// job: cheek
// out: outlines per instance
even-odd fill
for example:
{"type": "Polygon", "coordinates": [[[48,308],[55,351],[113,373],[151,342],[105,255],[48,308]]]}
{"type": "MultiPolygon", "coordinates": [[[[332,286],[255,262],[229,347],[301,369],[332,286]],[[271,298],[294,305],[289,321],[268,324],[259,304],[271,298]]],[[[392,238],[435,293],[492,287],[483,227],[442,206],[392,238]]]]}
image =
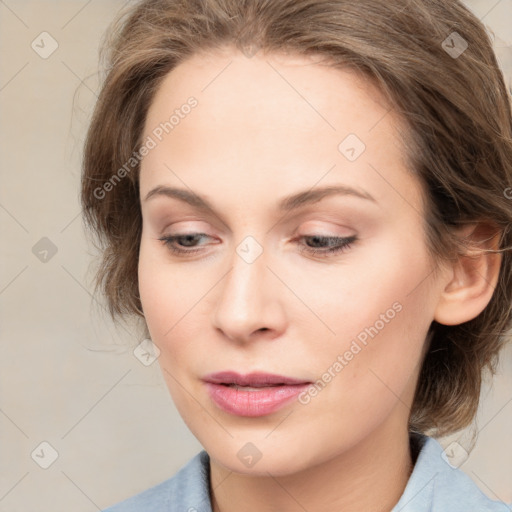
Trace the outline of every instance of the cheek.
{"type": "MultiPolygon", "coordinates": [[[[322,335],[323,343],[331,338],[335,347],[342,348],[336,344],[348,340],[376,324],[379,331],[391,331],[390,327],[421,329],[433,319],[433,296],[429,287],[429,278],[432,268],[422,239],[388,232],[363,245],[338,263],[319,268],[308,270],[298,267],[280,270],[287,283],[293,283],[293,290],[313,312],[318,313],[317,317],[312,314],[306,316],[322,335]],[[383,324],[381,319],[384,314],[383,324]]],[[[406,335],[405,331],[398,339],[403,340],[406,335]]]]}
{"type": "MultiPolygon", "coordinates": [[[[155,343],[172,337],[180,325],[187,322],[180,322],[180,318],[186,319],[187,310],[191,310],[195,298],[196,302],[203,292],[200,282],[194,282],[195,273],[189,271],[185,273],[179,265],[169,263],[166,252],[160,245],[159,241],[152,240],[143,234],[140,247],[138,270],[138,280],[140,296],[143,309],[148,327],[155,343]]],[[[193,310],[188,313],[193,315],[193,310]]]]}
{"type": "Polygon", "coordinates": [[[195,411],[195,404],[181,386],[190,380],[191,376],[200,374],[202,358],[197,355],[205,353],[204,341],[210,339],[205,330],[208,326],[203,318],[199,320],[198,315],[206,314],[211,298],[207,293],[213,284],[205,284],[205,276],[177,263],[170,263],[166,252],[153,239],[142,236],[140,249],[138,271],[139,291],[146,322],[152,341],[160,350],[159,363],[173,400],[183,416],[189,415],[189,409],[200,415],[201,411],[195,411]]]}
{"type": "Polygon", "coordinates": [[[164,378],[174,403],[185,422],[194,434],[195,428],[193,422],[198,422],[204,413],[194,400],[191,400],[189,394],[183,392],[182,386],[186,380],[185,369],[191,369],[190,360],[197,348],[194,348],[194,340],[198,339],[197,333],[187,332],[187,323],[193,315],[194,286],[183,286],[183,274],[177,271],[177,267],[167,264],[162,260],[165,253],[153,244],[153,240],[149,240],[143,235],[140,248],[138,270],[139,292],[147,326],[152,340],[161,352],[158,361],[164,378]]]}
{"type": "Polygon", "coordinates": [[[390,407],[402,393],[409,392],[414,383],[411,378],[416,372],[427,331],[433,317],[434,307],[434,295],[429,287],[429,275],[432,270],[422,239],[388,238],[388,242],[382,241],[378,256],[372,251],[361,251],[354,263],[339,269],[337,278],[326,276],[314,283],[324,292],[316,294],[312,306],[335,334],[326,334],[319,340],[315,357],[311,359],[317,377],[323,382],[332,380],[333,384],[325,385],[325,397],[329,402],[351,407],[363,414],[374,414],[377,409],[390,407]],[[333,287],[333,281],[341,284],[333,287]],[[373,403],[376,409],[368,409],[373,403]]]}

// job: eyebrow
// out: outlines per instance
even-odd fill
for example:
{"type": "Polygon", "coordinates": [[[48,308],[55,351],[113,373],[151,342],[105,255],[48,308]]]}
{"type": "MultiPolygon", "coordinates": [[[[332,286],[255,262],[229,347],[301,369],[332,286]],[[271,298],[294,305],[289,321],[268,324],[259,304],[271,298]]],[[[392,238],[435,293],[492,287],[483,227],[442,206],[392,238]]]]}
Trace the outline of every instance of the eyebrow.
{"type": "MultiPolygon", "coordinates": [[[[319,201],[329,196],[338,195],[351,196],[377,203],[374,197],[365,191],[346,186],[338,185],[324,187],[301,191],[285,197],[278,202],[277,210],[283,212],[289,212],[299,208],[319,201]]],[[[187,203],[201,210],[215,214],[215,209],[209,201],[204,197],[189,190],[160,185],[150,190],[143,201],[145,202],[152,198],[159,196],[174,198],[187,203]]]]}

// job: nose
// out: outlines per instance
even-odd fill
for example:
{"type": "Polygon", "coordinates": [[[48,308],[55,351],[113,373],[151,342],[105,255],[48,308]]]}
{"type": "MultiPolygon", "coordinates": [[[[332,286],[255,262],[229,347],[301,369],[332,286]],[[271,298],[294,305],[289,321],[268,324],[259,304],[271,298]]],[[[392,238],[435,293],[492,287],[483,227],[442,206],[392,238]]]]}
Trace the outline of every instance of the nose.
{"type": "Polygon", "coordinates": [[[213,313],[213,321],[214,327],[230,340],[240,343],[245,343],[259,339],[273,339],[279,336],[286,328],[287,321],[283,301],[283,284],[267,266],[267,259],[264,252],[254,261],[248,262],[235,251],[232,260],[232,265],[230,269],[216,288],[218,294],[213,313]]]}

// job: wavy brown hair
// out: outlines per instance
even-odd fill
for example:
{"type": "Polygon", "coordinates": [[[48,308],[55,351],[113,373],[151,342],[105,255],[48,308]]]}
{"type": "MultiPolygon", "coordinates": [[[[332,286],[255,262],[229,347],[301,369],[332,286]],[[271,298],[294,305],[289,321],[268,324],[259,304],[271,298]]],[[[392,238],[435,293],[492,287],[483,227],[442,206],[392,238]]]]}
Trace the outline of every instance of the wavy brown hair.
{"type": "Polygon", "coordinates": [[[456,257],[468,246],[455,236],[455,229],[472,222],[488,222],[499,236],[499,245],[493,250],[503,254],[498,282],[488,306],[474,319],[457,326],[444,326],[433,320],[409,421],[409,430],[438,436],[454,432],[470,424],[477,411],[484,368],[495,373],[499,354],[511,322],[512,288],[512,119],[510,97],[492,47],[492,42],[482,23],[458,0],[255,0],[143,0],[125,10],[111,26],[102,52],[106,72],[85,143],[81,196],[86,227],[95,235],[101,250],[101,263],[95,275],[96,290],[104,292],[112,319],[134,317],[144,320],[138,289],[137,268],[142,223],[138,182],[139,165],[132,159],[133,170],[127,170],[126,163],[136,156],[142,143],[141,136],[148,108],[162,79],[177,65],[197,53],[233,48],[246,52],[253,50],[324,58],[328,64],[360,73],[377,85],[407,126],[405,145],[409,167],[420,178],[426,199],[425,236],[429,253],[438,260],[456,257]],[[461,55],[450,54],[449,48],[462,48],[467,47],[461,55]]]}

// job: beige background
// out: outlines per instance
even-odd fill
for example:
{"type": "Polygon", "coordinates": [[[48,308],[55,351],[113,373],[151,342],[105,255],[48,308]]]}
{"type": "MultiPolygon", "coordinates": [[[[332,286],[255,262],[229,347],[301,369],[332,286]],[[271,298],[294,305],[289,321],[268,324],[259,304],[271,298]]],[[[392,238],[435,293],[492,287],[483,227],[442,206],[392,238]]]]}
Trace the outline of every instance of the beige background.
{"type": "MultiPolygon", "coordinates": [[[[177,414],[156,364],[146,367],[131,352],[139,342],[129,329],[114,328],[91,295],[90,264],[93,252],[83,235],[78,199],[81,146],[98,85],[96,74],[98,43],[108,23],[125,2],[118,0],[60,1],[0,0],[0,116],[0,148],[1,162],[0,223],[2,231],[0,282],[1,331],[0,384],[0,512],[65,512],[94,512],[166,479],[202,448],[177,414]],[[46,469],[39,466],[50,461],[51,449],[41,443],[48,442],[59,454],[54,463],[46,469]],[[46,263],[39,260],[32,247],[49,250],[46,263]],[[41,57],[54,43],[59,48],[47,58],[41,57]]],[[[469,458],[461,467],[488,496],[512,502],[512,347],[503,353],[500,373],[492,387],[486,386],[478,418],[478,440],[469,458]]],[[[512,0],[468,2],[480,18],[494,30],[496,50],[510,81],[512,74],[512,0]]],[[[464,433],[441,441],[445,446],[457,438],[464,447],[468,441],[464,433]]]]}

